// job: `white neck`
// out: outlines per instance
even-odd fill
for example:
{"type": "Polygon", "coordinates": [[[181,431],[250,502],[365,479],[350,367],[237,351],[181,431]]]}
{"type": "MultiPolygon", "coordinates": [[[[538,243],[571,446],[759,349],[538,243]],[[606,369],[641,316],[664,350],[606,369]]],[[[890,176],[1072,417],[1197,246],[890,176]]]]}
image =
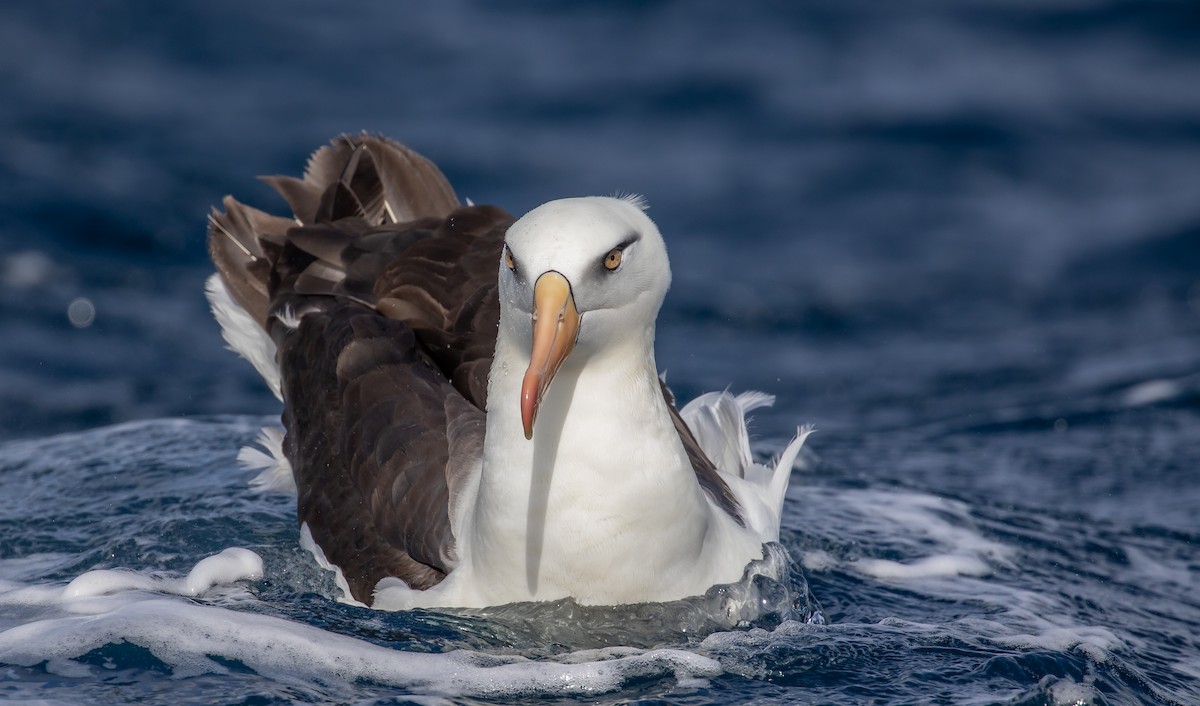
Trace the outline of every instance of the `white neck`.
{"type": "Polygon", "coordinates": [[[482,476],[473,506],[465,508],[460,537],[464,567],[475,573],[474,583],[495,593],[482,597],[485,603],[554,599],[570,595],[586,603],[611,603],[683,597],[674,580],[703,581],[695,572],[704,569],[703,557],[732,522],[713,508],[699,486],[661,394],[649,340],[608,347],[601,357],[572,354],[564,363],[544,396],[531,441],[524,438],[517,400],[529,354],[501,331],[490,379],[489,401],[509,400],[512,407],[489,404],[482,476]]]}

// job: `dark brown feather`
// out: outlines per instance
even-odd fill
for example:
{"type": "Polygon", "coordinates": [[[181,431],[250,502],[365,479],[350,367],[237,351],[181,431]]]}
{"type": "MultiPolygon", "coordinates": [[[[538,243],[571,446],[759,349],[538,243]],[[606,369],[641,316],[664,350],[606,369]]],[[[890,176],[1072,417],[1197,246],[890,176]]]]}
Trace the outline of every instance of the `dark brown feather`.
{"type": "Polygon", "coordinates": [[[459,206],[459,202],[447,180],[431,161],[391,139],[365,134],[344,135],[317,150],[309,159],[303,180],[288,176],[260,177],[284,197],[298,220],[304,224],[333,220],[352,215],[361,216],[372,224],[401,223],[432,217],[443,217],[459,206]],[[329,188],[340,183],[346,188],[329,188]]]}
{"type": "Polygon", "coordinates": [[[266,327],[266,316],[270,303],[267,290],[267,282],[271,263],[268,254],[276,243],[281,243],[288,228],[294,223],[290,220],[269,215],[239,203],[230,196],[223,200],[224,212],[214,209],[209,218],[208,243],[210,256],[233,299],[262,326],[266,327]]]}
{"type": "Polygon", "coordinates": [[[375,585],[384,577],[397,576],[414,588],[423,589],[438,583],[453,566],[455,545],[449,522],[449,487],[446,476],[449,450],[446,437],[445,397],[456,393],[420,351],[412,332],[402,323],[386,319],[360,305],[326,298],[319,313],[309,313],[293,331],[276,324],[285,401],[285,451],[292,463],[298,490],[298,514],[330,561],[341,568],[355,598],[370,604],[375,585]]]}

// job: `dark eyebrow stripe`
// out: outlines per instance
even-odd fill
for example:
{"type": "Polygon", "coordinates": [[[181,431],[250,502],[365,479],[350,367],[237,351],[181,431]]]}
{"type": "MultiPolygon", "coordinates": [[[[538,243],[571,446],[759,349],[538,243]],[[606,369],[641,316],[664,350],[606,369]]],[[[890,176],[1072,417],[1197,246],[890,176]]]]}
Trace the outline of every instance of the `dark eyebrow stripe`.
{"type": "Polygon", "coordinates": [[[640,240],[641,234],[635,231],[631,233],[627,236],[617,245],[600,258],[599,263],[599,267],[610,274],[614,270],[609,270],[605,264],[608,255],[615,251],[622,252],[630,246],[640,240]]]}

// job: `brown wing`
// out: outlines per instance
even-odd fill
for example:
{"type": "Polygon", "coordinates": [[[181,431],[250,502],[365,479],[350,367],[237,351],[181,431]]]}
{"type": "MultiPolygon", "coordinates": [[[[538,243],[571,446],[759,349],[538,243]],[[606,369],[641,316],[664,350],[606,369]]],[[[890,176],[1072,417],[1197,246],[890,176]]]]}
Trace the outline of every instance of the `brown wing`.
{"type": "Polygon", "coordinates": [[[457,390],[481,409],[486,409],[487,383],[499,325],[499,304],[497,292],[497,276],[505,232],[513,220],[506,212],[488,205],[455,210],[441,223],[434,236],[415,243],[402,258],[393,260],[375,281],[374,291],[380,312],[409,324],[435,363],[446,372],[457,390]]]}
{"type": "Polygon", "coordinates": [[[387,319],[358,304],[332,300],[326,307],[305,316],[298,327],[281,336],[280,359],[285,400],[286,452],[292,463],[298,490],[298,514],[330,561],[340,567],[356,599],[370,604],[373,589],[380,579],[394,575],[418,590],[435,585],[453,568],[456,558],[448,511],[455,480],[462,477],[467,459],[451,457],[450,423],[473,425],[481,449],[484,412],[463,400],[424,352],[412,329],[403,323],[387,319]]]}
{"type": "Polygon", "coordinates": [[[513,218],[497,208],[459,206],[448,184],[431,163],[396,143],[367,136],[342,137],[313,155],[304,179],[270,178],[302,222],[267,215],[229,199],[210,219],[209,250],[232,297],[265,327],[276,342],[284,398],[285,452],[292,464],[298,490],[298,515],[331,562],[341,568],[355,598],[369,604],[374,586],[382,577],[397,576],[415,588],[428,588],[441,580],[457,560],[448,510],[459,485],[481,456],[487,376],[499,315],[495,280],[504,233],[513,218]]]}
{"type": "Polygon", "coordinates": [[[271,331],[279,352],[285,408],[286,452],[292,463],[298,489],[298,514],[330,561],[341,568],[356,598],[369,604],[374,586],[383,578],[394,575],[418,590],[437,584],[457,561],[449,512],[458,487],[481,460],[487,378],[499,319],[496,278],[503,236],[512,218],[496,208],[470,207],[457,210],[441,221],[426,219],[405,225],[353,232],[361,223],[340,221],[293,229],[274,269],[274,312],[302,314],[297,328],[289,328],[287,314],[273,318],[271,331]],[[333,230],[353,240],[341,249],[340,279],[303,280],[327,262],[300,247],[333,240],[328,232],[314,238],[319,229],[333,230]]]}

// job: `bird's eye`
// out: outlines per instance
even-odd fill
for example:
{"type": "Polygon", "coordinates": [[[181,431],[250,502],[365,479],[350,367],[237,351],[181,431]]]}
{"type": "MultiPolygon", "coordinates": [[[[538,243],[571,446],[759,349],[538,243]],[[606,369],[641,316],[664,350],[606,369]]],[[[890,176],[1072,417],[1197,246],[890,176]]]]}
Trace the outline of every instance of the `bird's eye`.
{"type": "Polygon", "coordinates": [[[620,266],[623,256],[622,248],[614,248],[604,257],[603,264],[608,271],[616,270],[620,266]]]}
{"type": "Polygon", "coordinates": [[[503,261],[506,267],[515,273],[516,271],[516,264],[511,252],[511,251],[506,244],[503,251],[503,261]]]}

